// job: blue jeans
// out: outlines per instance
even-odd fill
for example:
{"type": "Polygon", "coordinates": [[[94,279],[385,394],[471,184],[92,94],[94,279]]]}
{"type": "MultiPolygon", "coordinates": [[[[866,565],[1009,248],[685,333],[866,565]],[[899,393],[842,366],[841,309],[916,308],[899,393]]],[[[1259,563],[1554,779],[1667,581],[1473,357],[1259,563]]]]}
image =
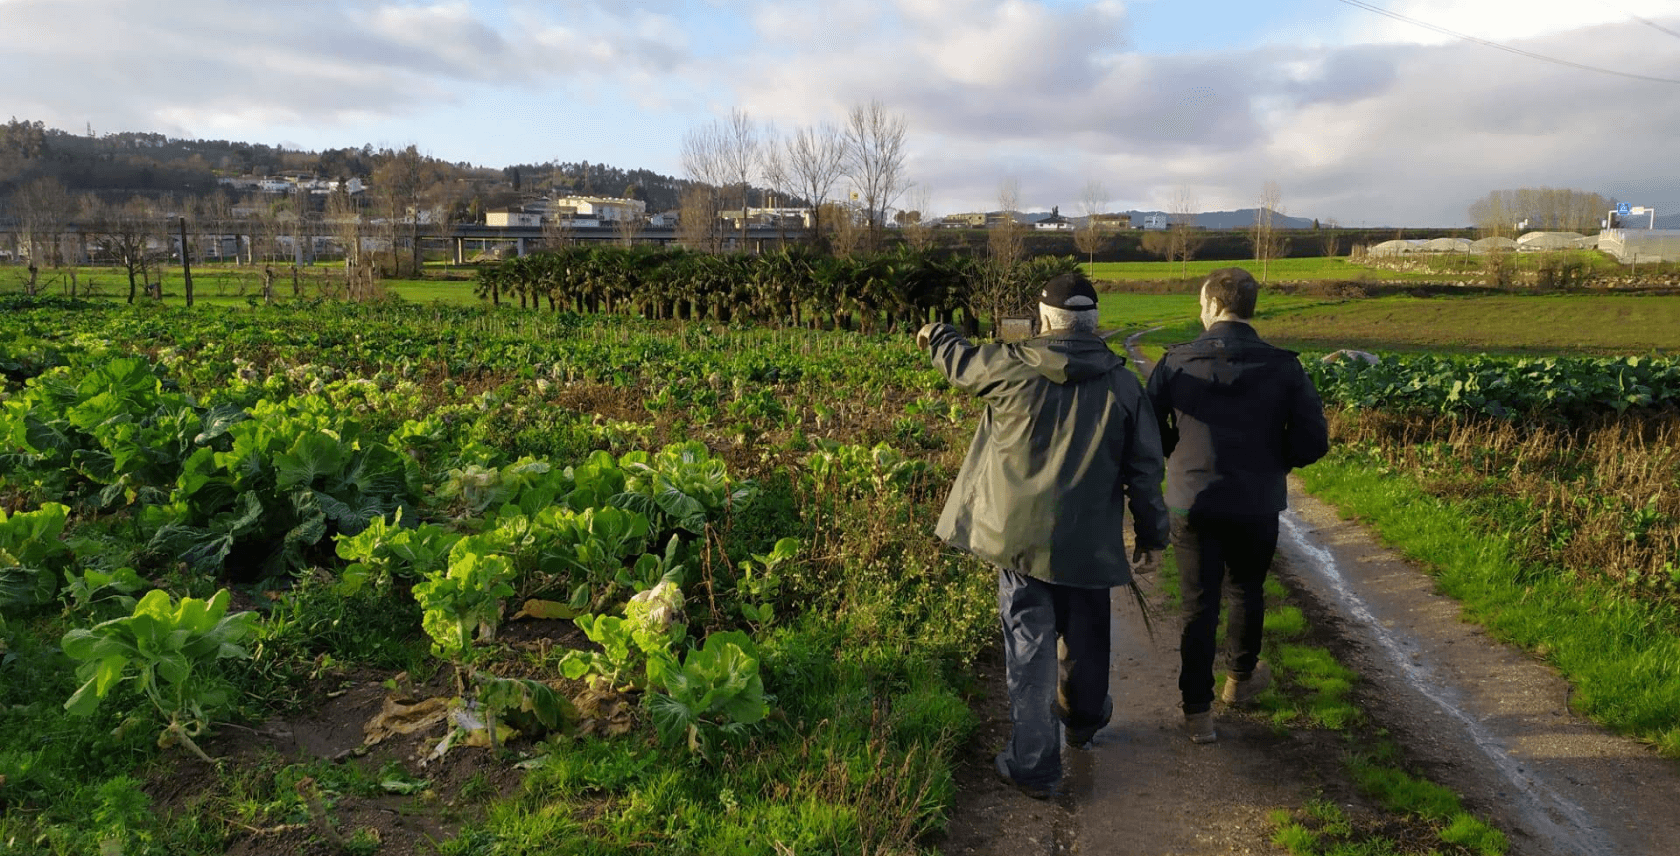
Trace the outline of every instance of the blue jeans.
{"type": "Polygon", "coordinates": [[[1228,581],[1237,596],[1227,616],[1226,644],[1230,649],[1229,670],[1245,675],[1255,668],[1261,649],[1264,612],[1263,582],[1274,556],[1278,535],[1278,515],[1218,516],[1175,510],[1171,516],[1171,540],[1178,568],[1184,621],[1181,638],[1181,667],[1179,686],[1185,713],[1206,711],[1212,706],[1218,628],[1223,590],[1228,581]]]}
{"type": "Polygon", "coordinates": [[[1093,733],[1107,723],[1112,707],[1108,694],[1110,644],[1109,588],[1080,588],[1053,584],[1005,569],[999,569],[999,597],[1012,725],[1010,741],[996,761],[1019,783],[1034,787],[1053,787],[1061,780],[1061,724],[1072,732],[1093,733]]]}

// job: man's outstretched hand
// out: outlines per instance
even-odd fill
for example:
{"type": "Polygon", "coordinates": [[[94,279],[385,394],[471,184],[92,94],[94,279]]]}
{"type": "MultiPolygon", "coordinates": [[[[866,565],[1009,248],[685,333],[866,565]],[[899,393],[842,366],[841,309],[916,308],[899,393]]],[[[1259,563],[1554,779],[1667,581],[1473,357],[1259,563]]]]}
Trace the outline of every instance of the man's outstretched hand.
{"type": "Polygon", "coordinates": [[[935,322],[926,324],[916,333],[916,340],[918,347],[925,350],[928,346],[931,334],[939,324],[935,322]]]}

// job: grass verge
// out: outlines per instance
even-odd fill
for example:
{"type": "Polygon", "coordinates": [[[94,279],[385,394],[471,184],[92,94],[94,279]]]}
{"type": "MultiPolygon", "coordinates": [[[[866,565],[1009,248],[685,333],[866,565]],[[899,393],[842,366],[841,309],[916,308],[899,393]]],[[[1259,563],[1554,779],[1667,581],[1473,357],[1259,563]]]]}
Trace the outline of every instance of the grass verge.
{"type": "Polygon", "coordinates": [[[1680,638],[1673,633],[1680,620],[1675,607],[1639,601],[1624,590],[1526,565],[1513,556],[1509,540],[1498,533],[1467,530],[1468,511],[1455,502],[1429,495],[1412,478],[1379,472],[1350,452],[1341,453],[1300,472],[1306,489],[1347,513],[1368,522],[1403,554],[1433,569],[1443,591],[1463,603],[1468,617],[1497,636],[1534,652],[1558,668],[1575,688],[1570,701],[1576,710],[1623,734],[1651,742],[1667,757],[1680,757],[1680,638]]]}

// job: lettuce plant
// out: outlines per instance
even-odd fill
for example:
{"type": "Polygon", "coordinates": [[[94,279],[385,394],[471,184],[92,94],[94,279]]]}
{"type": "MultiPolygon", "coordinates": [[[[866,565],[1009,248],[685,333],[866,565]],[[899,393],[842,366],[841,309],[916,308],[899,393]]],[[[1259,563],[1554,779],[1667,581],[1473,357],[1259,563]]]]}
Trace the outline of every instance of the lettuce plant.
{"type": "Polygon", "coordinates": [[[68,507],[57,503],[48,503],[34,511],[22,512],[9,516],[0,508],[0,614],[19,612],[50,602],[60,587],[60,571],[69,549],[60,538],[67,523],[68,507]]]}
{"type": "Polygon", "coordinates": [[[211,715],[228,701],[228,691],[214,673],[214,662],[226,658],[248,658],[248,653],[236,643],[252,633],[257,619],[254,612],[227,613],[231,596],[225,588],[206,601],[184,596],[178,603],[162,590],[153,589],[138,601],[132,614],[66,633],[60,645],[66,655],[82,663],[76,674],[82,685],[63,706],[72,715],[90,715],[117,684],[131,678],[167,723],[157,742],[163,747],[179,743],[207,762],[211,761],[194,740],[207,729],[211,715]]]}

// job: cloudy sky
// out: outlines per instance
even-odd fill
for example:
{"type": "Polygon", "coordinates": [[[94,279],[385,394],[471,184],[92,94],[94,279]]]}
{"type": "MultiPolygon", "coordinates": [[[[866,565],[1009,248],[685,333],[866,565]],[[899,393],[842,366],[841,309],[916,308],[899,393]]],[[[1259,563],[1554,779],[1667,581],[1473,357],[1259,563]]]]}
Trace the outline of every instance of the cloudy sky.
{"type": "Polygon", "coordinates": [[[843,119],[850,107],[876,99],[906,120],[908,191],[898,203],[940,214],[996,208],[1002,186],[1013,185],[1022,209],[1081,212],[1089,187],[1100,186],[1107,210],[1168,209],[1185,193],[1204,211],[1254,207],[1265,181],[1277,182],[1285,213],[1354,225],[1464,225],[1470,203],[1496,189],[1548,186],[1594,191],[1671,214],[1680,202],[1680,0],[593,0],[406,2],[395,0],[0,0],[0,112],[73,132],[153,131],[177,137],[236,140],[310,149],[415,145],[430,156],[484,166],[585,160],[679,175],[683,135],[738,110],[777,132],[843,119]]]}

